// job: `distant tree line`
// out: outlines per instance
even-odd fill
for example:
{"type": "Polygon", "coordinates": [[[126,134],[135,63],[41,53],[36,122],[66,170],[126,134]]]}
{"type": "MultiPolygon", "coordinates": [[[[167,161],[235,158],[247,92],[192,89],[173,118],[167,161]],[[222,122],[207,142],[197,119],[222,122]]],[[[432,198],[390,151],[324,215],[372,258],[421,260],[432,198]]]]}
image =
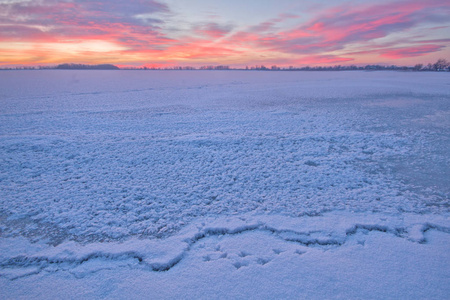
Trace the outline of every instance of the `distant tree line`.
{"type": "Polygon", "coordinates": [[[55,66],[24,67],[8,68],[2,68],[5,70],[17,70],[54,69],[83,70],[154,70],[247,70],[270,71],[338,71],[361,70],[392,70],[415,71],[450,71],[450,62],[442,58],[437,60],[434,64],[428,63],[427,65],[417,64],[414,66],[402,66],[390,65],[392,66],[376,65],[357,66],[353,65],[347,66],[337,65],[333,66],[297,67],[292,66],[286,67],[279,67],[275,65],[268,67],[260,65],[242,68],[234,68],[224,65],[212,65],[202,66],[198,68],[190,66],[179,66],[159,68],[155,67],[130,67],[120,68],[111,64],[106,64],[92,65],[68,63],[62,64],[55,66]]]}
{"type": "Polygon", "coordinates": [[[61,64],[56,66],[55,69],[62,69],[81,70],[119,70],[120,68],[114,65],[110,64],[106,64],[90,65],[82,64],[64,63],[66,64],[61,64]]]}
{"type": "Polygon", "coordinates": [[[437,63],[432,64],[430,63],[425,66],[422,64],[417,64],[413,67],[409,66],[399,66],[393,65],[389,66],[379,65],[353,66],[355,65],[345,66],[338,65],[332,66],[319,66],[311,67],[307,66],[303,67],[297,67],[291,66],[287,67],[279,67],[274,65],[269,68],[263,65],[259,66],[246,67],[245,70],[273,70],[280,71],[278,70],[289,71],[325,71],[366,70],[399,70],[426,71],[450,71],[450,63],[445,59],[438,59],[437,63]]]}
{"type": "Polygon", "coordinates": [[[159,68],[155,67],[147,68],[149,67],[134,67],[122,68],[129,70],[247,70],[270,71],[337,71],[360,70],[377,70],[424,71],[450,71],[450,63],[445,59],[440,59],[434,64],[429,63],[428,65],[418,64],[414,66],[400,66],[392,65],[388,66],[380,65],[375,65],[357,66],[353,65],[347,66],[338,65],[332,66],[318,66],[312,67],[308,66],[302,67],[296,67],[292,66],[286,67],[279,67],[275,65],[268,67],[260,65],[242,68],[234,68],[224,65],[218,65],[216,66],[212,65],[202,66],[198,68],[190,66],[179,66],[159,68]]]}
{"type": "Polygon", "coordinates": [[[419,71],[450,71],[450,62],[449,62],[445,59],[440,58],[437,62],[433,64],[429,63],[425,66],[422,64],[416,64],[413,68],[414,70],[419,71]]]}
{"type": "Polygon", "coordinates": [[[120,68],[114,65],[110,64],[105,64],[91,65],[83,64],[67,63],[63,63],[65,64],[60,64],[56,66],[40,66],[36,67],[30,66],[11,68],[5,68],[11,70],[15,69],[18,70],[18,69],[23,70],[39,70],[58,69],[65,70],[63,69],[72,70],[120,70],[120,68]]]}

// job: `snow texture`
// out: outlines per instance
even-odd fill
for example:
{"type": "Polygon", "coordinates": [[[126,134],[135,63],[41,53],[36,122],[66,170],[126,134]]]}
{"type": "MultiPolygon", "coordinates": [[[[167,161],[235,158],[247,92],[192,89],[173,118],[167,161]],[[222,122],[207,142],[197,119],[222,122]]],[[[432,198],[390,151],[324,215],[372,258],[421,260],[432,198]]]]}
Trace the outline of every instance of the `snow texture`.
{"type": "Polygon", "coordinates": [[[418,298],[441,299],[450,297],[449,216],[450,174],[450,79],[446,73],[367,72],[123,71],[46,71],[3,71],[0,75],[0,285],[5,298],[60,298],[64,295],[74,298],[362,298],[418,298]]]}

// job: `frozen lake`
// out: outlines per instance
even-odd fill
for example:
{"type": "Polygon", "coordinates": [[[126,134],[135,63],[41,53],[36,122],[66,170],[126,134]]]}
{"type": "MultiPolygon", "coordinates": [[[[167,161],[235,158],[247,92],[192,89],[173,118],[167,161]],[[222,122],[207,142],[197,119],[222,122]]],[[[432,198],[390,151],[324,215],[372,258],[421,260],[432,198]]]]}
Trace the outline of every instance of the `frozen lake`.
{"type": "Polygon", "coordinates": [[[220,292],[223,297],[394,298],[403,297],[450,298],[449,211],[450,185],[450,73],[420,72],[268,72],[246,71],[79,71],[43,70],[39,71],[1,71],[0,79],[0,287],[7,297],[60,297],[53,285],[65,286],[64,294],[91,298],[106,297],[210,298],[220,292]],[[317,294],[317,289],[324,285],[323,293],[317,294]]]}

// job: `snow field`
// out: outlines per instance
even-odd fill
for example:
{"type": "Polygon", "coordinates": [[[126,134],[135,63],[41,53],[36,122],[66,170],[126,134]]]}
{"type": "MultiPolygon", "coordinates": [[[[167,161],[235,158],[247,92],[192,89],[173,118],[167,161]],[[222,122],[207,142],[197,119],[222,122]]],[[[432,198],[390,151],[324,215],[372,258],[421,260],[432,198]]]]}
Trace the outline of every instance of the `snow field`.
{"type": "Polygon", "coordinates": [[[449,295],[449,258],[446,250],[449,240],[448,203],[450,192],[449,88],[447,74],[386,72],[154,72],[13,71],[1,73],[0,114],[0,282],[6,298],[60,296],[53,288],[58,282],[68,296],[93,298],[157,297],[206,298],[217,296],[240,298],[282,297],[287,298],[393,298],[404,297],[442,299],[449,295]]]}

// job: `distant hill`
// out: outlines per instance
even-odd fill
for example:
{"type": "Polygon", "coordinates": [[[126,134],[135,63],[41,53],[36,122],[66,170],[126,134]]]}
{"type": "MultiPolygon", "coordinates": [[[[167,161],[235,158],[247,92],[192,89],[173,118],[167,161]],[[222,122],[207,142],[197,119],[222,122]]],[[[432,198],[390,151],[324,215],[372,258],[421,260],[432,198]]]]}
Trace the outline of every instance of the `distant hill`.
{"type": "Polygon", "coordinates": [[[111,64],[88,65],[83,64],[64,63],[66,64],[61,64],[55,67],[55,69],[66,69],[85,70],[119,70],[119,67],[116,66],[111,64]]]}

